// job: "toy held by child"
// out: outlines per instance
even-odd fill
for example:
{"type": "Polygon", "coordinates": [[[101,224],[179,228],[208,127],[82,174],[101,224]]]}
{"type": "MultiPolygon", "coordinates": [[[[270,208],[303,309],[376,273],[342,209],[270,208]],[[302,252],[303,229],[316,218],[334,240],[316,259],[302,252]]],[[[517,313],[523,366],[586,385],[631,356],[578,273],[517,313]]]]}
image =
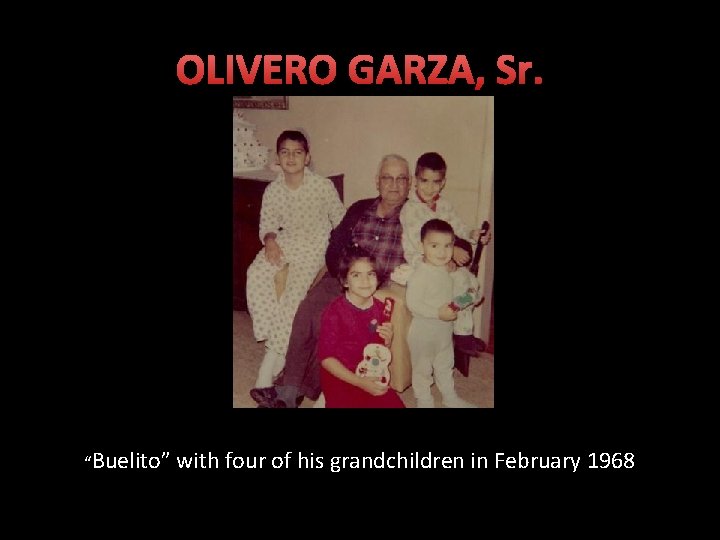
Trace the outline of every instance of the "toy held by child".
{"type": "Polygon", "coordinates": [[[374,377],[378,378],[377,382],[385,386],[389,384],[390,377],[389,366],[391,359],[391,354],[388,348],[383,345],[370,343],[365,347],[363,353],[364,357],[358,365],[355,371],[358,376],[363,377],[374,377]]]}
{"type": "Polygon", "coordinates": [[[477,302],[477,294],[478,290],[472,287],[467,289],[464,293],[456,296],[453,299],[449,304],[451,309],[455,312],[457,312],[467,308],[473,305],[477,302]]]}

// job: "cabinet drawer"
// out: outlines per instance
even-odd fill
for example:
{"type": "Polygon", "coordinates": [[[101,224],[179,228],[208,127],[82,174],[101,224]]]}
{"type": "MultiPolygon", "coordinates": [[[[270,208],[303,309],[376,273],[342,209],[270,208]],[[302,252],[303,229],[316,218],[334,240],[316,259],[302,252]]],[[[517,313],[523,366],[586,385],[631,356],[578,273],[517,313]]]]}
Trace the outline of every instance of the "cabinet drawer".
{"type": "Polygon", "coordinates": [[[235,178],[233,186],[233,213],[237,216],[255,215],[259,217],[262,205],[262,198],[264,191],[268,184],[267,182],[261,182],[235,178]]]}

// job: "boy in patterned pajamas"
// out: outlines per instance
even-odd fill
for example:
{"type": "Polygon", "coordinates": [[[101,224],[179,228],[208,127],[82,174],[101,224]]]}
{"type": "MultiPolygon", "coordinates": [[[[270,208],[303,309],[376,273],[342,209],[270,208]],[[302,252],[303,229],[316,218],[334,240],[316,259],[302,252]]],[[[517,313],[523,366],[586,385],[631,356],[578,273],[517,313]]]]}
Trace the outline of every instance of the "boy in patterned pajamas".
{"type": "Polygon", "coordinates": [[[247,294],[248,310],[252,319],[254,336],[257,341],[265,341],[266,351],[254,386],[260,388],[272,386],[273,378],[282,370],[293,320],[298,306],[318,273],[325,263],[324,257],[330,232],[344,218],[345,208],[331,180],[319,176],[306,167],[311,160],[307,138],[300,131],[284,131],[277,139],[276,147],[281,170],[276,180],[269,184],[263,195],[259,229],[259,236],[264,246],[247,270],[247,294]],[[280,298],[275,295],[274,275],[289,264],[285,289],[280,298]]]}

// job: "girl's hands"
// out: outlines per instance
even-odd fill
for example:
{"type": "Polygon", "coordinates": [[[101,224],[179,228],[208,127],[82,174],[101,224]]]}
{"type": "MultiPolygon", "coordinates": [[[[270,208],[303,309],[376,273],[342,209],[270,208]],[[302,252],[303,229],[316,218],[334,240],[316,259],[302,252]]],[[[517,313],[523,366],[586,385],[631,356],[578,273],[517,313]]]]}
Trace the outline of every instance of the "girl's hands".
{"type": "Polygon", "coordinates": [[[392,323],[389,321],[382,324],[377,327],[377,332],[385,341],[384,345],[389,347],[392,341],[393,335],[393,330],[392,323]]]}
{"type": "Polygon", "coordinates": [[[360,383],[358,386],[365,391],[374,396],[381,396],[388,392],[389,387],[376,382],[380,380],[378,377],[365,377],[360,379],[360,383]]]}

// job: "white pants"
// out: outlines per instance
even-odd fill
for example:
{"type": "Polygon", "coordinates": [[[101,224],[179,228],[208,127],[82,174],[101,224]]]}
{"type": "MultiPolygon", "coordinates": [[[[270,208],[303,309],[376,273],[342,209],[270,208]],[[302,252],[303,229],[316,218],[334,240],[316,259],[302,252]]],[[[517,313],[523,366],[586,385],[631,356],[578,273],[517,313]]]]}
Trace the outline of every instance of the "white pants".
{"type": "Polygon", "coordinates": [[[456,398],[453,376],[454,360],[453,342],[452,338],[453,326],[451,322],[417,317],[413,317],[408,333],[407,339],[411,354],[412,370],[412,387],[415,398],[420,402],[432,402],[431,386],[433,382],[433,377],[445,402],[456,398]]]}
{"type": "Polygon", "coordinates": [[[272,386],[274,378],[278,375],[285,365],[285,357],[267,348],[266,347],[265,353],[260,366],[254,387],[257,388],[264,388],[272,386]]]}
{"type": "Polygon", "coordinates": [[[304,297],[320,269],[324,266],[324,248],[311,247],[299,242],[280,246],[289,265],[285,288],[281,297],[277,298],[274,280],[275,274],[283,268],[272,265],[266,260],[264,248],[259,252],[247,271],[247,285],[246,290],[248,310],[253,322],[253,330],[256,341],[266,341],[267,348],[284,357],[286,353],[293,320],[299,304],[304,297]]]}

